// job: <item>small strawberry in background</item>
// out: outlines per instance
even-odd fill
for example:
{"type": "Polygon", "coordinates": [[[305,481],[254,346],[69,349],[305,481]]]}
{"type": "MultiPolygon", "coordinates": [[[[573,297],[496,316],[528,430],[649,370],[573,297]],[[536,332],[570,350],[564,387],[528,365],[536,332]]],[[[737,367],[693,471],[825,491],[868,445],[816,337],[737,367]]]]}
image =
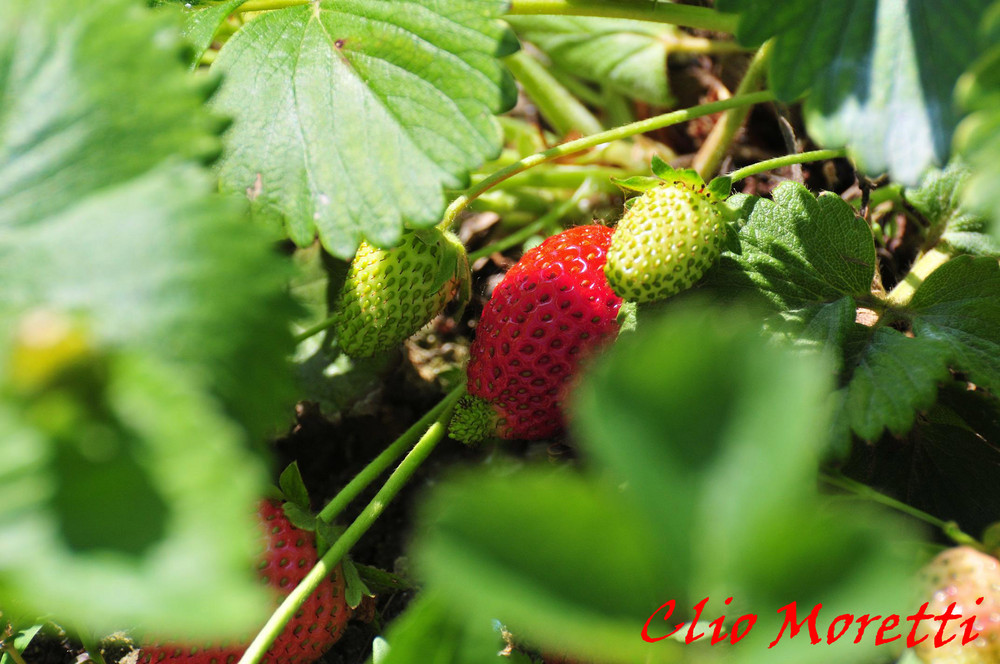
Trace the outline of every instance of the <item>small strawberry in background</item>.
{"type": "Polygon", "coordinates": [[[947,611],[960,617],[948,621],[939,635],[940,621],[926,620],[921,622],[915,634],[916,640],[927,637],[913,649],[924,664],[995,664],[1000,662],[1000,560],[966,545],[949,549],[941,553],[926,566],[921,575],[927,592],[924,598],[929,604],[925,614],[942,617],[947,611]],[[970,634],[979,633],[978,637],[963,646],[967,620],[973,616],[970,634]]]}
{"type": "MultiPolygon", "coordinates": [[[[279,636],[262,661],[266,664],[310,664],[320,658],[340,637],[351,615],[347,602],[344,575],[339,565],[318,587],[279,636]]],[[[259,504],[258,516],[265,547],[260,559],[259,572],[261,579],[274,591],[275,607],[287,596],[315,565],[317,558],[314,533],[295,527],[289,520],[278,501],[266,500],[259,504]]],[[[249,645],[250,637],[245,644],[231,644],[187,645],[163,643],[141,648],[138,664],[235,664],[249,645]]]]}
{"type": "Polygon", "coordinates": [[[644,303],[665,299],[692,287],[720,257],[726,234],[726,226],[720,202],[728,194],[729,182],[725,179],[719,179],[709,186],[692,170],[675,170],[658,158],[653,158],[652,169],[658,178],[636,177],[617,182],[623,189],[642,192],[641,196],[631,199],[624,215],[617,225],[608,254],[605,270],[609,283],[616,293],[626,301],[644,303]]]}
{"type": "Polygon", "coordinates": [[[618,335],[617,315],[622,301],[609,287],[603,271],[613,231],[597,224],[570,229],[551,237],[524,254],[494,290],[482,314],[470,352],[471,357],[467,370],[469,395],[461,400],[449,431],[454,438],[472,444],[495,434],[508,439],[540,439],[555,435],[563,429],[562,401],[582,361],[618,335]]]}

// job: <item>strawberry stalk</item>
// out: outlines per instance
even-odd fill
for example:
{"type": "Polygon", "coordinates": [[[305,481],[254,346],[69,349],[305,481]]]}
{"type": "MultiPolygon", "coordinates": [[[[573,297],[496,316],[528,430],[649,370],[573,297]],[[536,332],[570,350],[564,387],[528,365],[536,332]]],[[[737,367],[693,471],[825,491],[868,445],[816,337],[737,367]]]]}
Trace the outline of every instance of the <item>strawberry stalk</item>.
{"type": "Polygon", "coordinates": [[[825,150],[817,150],[791,154],[755,163],[731,172],[727,177],[734,183],[756,174],[793,165],[846,157],[846,149],[827,149],[825,150]]]}
{"type": "Polygon", "coordinates": [[[332,522],[351,502],[383,473],[405,450],[410,449],[423,433],[440,417],[442,413],[457,401],[465,393],[465,385],[463,384],[454,389],[427,413],[400,436],[353,478],[319,513],[319,517],[326,522],[332,522]]]}
{"type": "Polygon", "coordinates": [[[667,2],[621,2],[621,0],[511,0],[507,14],[532,14],[590,16],[632,19],[666,23],[718,32],[734,33],[739,19],[736,15],[719,12],[713,9],[667,2]]]}
{"type": "Polygon", "coordinates": [[[500,252],[521,244],[532,236],[542,231],[551,224],[555,224],[577,206],[582,199],[595,193],[597,185],[593,178],[588,177],[574,193],[571,197],[554,207],[547,213],[533,222],[495,242],[468,254],[468,260],[470,264],[481,258],[487,257],[496,252],[500,252]]]}
{"type": "Polygon", "coordinates": [[[883,505],[913,517],[937,528],[959,545],[967,545],[979,550],[983,550],[983,545],[973,537],[963,532],[956,522],[950,521],[944,521],[928,513],[879,492],[867,485],[856,481],[838,473],[820,473],[820,479],[830,485],[844,490],[860,498],[883,505]]]}
{"type": "MultiPolygon", "coordinates": [[[[743,106],[729,109],[715,125],[693,159],[692,166],[703,178],[708,179],[717,172],[724,156],[729,149],[737,133],[749,114],[750,106],[743,106]]],[[[736,91],[735,99],[754,92],[763,85],[767,69],[767,64],[772,47],[772,42],[767,42],[758,49],[736,91]]]]}
{"type": "Polygon", "coordinates": [[[495,172],[467,190],[449,205],[439,226],[443,228],[451,227],[462,210],[472,201],[501,182],[517,174],[544,163],[581,152],[599,145],[670,126],[722,111],[775,100],[774,92],[763,91],[730,98],[664,114],[564,143],[549,149],[525,157],[495,172]]]}
{"type": "Polygon", "coordinates": [[[452,391],[444,401],[445,406],[435,420],[398,466],[375,496],[356,519],[332,545],[305,577],[291,592],[273,613],[237,664],[258,664],[287,624],[320,583],[370,528],[444,436],[455,403],[464,392],[464,387],[452,391]]]}

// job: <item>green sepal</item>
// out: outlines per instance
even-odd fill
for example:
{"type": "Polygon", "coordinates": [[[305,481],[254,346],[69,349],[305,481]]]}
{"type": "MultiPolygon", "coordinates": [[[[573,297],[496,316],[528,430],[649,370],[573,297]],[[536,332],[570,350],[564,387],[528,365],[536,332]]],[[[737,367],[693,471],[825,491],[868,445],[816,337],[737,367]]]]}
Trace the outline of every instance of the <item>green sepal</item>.
{"type": "Polygon", "coordinates": [[[719,200],[726,200],[730,195],[732,188],[732,178],[728,176],[718,176],[709,182],[705,193],[711,198],[719,200]]]}
{"type": "Polygon", "coordinates": [[[675,169],[668,164],[656,154],[651,158],[651,170],[659,179],[669,182],[679,182],[690,186],[696,189],[704,187],[705,183],[702,177],[693,169],[675,169]]]}
{"type": "Polygon", "coordinates": [[[282,472],[279,478],[279,487],[286,501],[295,505],[308,512],[310,509],[310,501],[307,489],[302,478],[297,462],[293,460],[282,472]]]}
{"type": "Polygon", "coordinates": [[[614,184],[627,193],[632,192],[644,193],[663,185],[663,182],[657,178],[648,176],[633,176],[626,178],[610,178],[614,184]]]}
{"type": "Polygon", "coordinates": [[[345,556],[341,562],[345,582],[346,586],[345,591],[345,598],[349,607],[354,610],[359,606],[364,596],[371,597],[375,596],[361,578],[353,562],[349,556],[345,556]]]}
{"type": "Polygon", "coordinates": [[[291,502],[284,502],[282,505],[283,512],[293,526],[301,530],[312,532],[316,531],[317,525],[317,519],[309,510],[291,502]]]}
{"type": "Polygon", "coordinates": [[[479,397],[467,394],[459,400],[449,425],[449,436],[467,445],[477,444],[493,436],[496,430],[498,416],[489,402],[479,397]]]}
{"type": "Polygon", "coordinates": [[[622,304],[617,315],[616,320],[619,326],[619,335],[629,332],[635,331],[637,324],[637,303],[625,300],[622,304]]]}
{"type": "Polygon", "coordinates": [[[316,543],[317,555],[321,557],[328,551],[332,543],[336,542],[346,529],[342,526],[329,522],[317,517],[314,521],[314,530],[316,537],[316,543]]]}

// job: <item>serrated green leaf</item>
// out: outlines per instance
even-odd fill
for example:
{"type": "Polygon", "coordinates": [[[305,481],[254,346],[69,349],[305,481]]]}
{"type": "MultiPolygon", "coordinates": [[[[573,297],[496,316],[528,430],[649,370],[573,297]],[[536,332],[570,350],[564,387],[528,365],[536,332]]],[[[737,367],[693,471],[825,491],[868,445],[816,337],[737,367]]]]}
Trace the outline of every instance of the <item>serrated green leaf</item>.
{"type": "Polygon", "coordinates": [[[872,175],[887,171],[898,181],[914,185],[928,167],[948,161],[952,135],[960,116],[952,100],[955,82],[981,52],[976,32],[990,0],[856,0],[817,3],[812,0],[787,0],[779,4],[764,0],[718,0],[717,9],[741,13],[737,37],[746,44],[757,44],[776,36],[769,68],[769,84],[781,100],[792,101],[809,91],[804,110],[810,136],[826,147],[847,147],[859,168],[872,175]]]}
{"type": "Polygon", "coordinates": [[[504,645],[491,620],[478,614],[473,618],[456,614],[453,604],[438,595],[424,594],[408,606],[406,610],[389,628],[385,640],[388,644],[377,661],[382,664],[498,664],[507,660],[497,656],[504,645]]]}
{"type": "Polygon", "coordinates": [[[773,200],[757,198],[734,198],[732,205],[738,206],[748,221],[739,230],[739,252],[725,251],[717,268],[709,273],[708,282],[731,293],[738,292],[766,301],[779,310],[793,310],[817,304],[835,302],[845,296],[867,297],[874,277],[875,261],[874,241],[869,228],[840,197],[825,192],[818,199],[798,183],[784,182],[773,191],[773,200]]]}
{"type": "Polygon", "coordinates": [[[856,304],[852,297],[846,296],[830,303],[814,304],[798,309],[779,312],[765,322],[765,327],[791,345],[806,349],[828,354],[839,370],[843,364],[842,350],[849,332],[856,322],[856,304]]]}
{"type": "Polygon", "coordinates": [[[308,512],[311,506],[308,490],[303,480],[297,461],[293,461],[283,470],[279,477],[279,487],[284,495],[286,500],[308,512]]]}
{"type": "Polygon", "coordinates": [[[505,9],[502,0],[414,0],[388,2],[384,0],[325,1],[266,13],[255,18],[226,42],[213,66],[226,80],[215,100],[216,107],[236,118],[219,171],[224,189],[249,195],[257,212],[283,217],[290,238],[303,247],[318,234],[325,247],[337,257],[350,258],[363,238],[382,248],[398,243],[404,224],[424,228],[439,223],[444,207],[443,189],[461,189],[469,183],[469,171],[501,152],[501,132],[493,114],[508,109],[516,99],[514,83],[497,59],[517,44],[497,19],[505,9]]]}
{"type": "Polygon", "coordinates": [[[971,380],[993,390],[1000,389],[1000,269],[996,258],[960,256],[948,261],[929,275],[916,291],[909,308],[913,316],[913,329],[916,336],[940,340],[949,346],[954,361],[958,368],[968,372],[971,380]]]}
{"type": "Polygon", "coordinates": [[[932,242],[943,241],[954,251],[976,255],[994,255],[1000,252],[1000,244],[987,234],[988,220],[964,204],[963,190],[969,180],[970,170],[962,163],[954,159],[946,169],[930,171],[923,179],[919,188],[905,190],[904,195],[907,202],[929,222],[928,236],[932,242]]]}
{"type": "Polygon", "coordinates": [[[677,38],[677,27],[638,21],[589,17],[512,15],[505,17],[521,38],[534,44],[549,56],[555,65],[583,79],[605,85],[622,94],[652,104],[666,106],[672,103],[667,76],[667,60],[672,44],[677,38]]]}
{"type": "Polygon", "coordinates": [[[192,376],[140,355],[111,355],[105,382],[90,390],[88,384],[49,389],[25,401],[0,400],[0,504],[0,602],[35,615],[53,615],[63,622],[108,632],[128,627],[171,637],[236,635],[264,618],[269,601],[252,575],[258,533],[251,510],[263,487],[263,470],[240,446],[241,435],[192,376]],[[95,468],[74,467],[82,480],[67,483],[68,474],[59,470],[68,452],[95,468]],[[115,601],[94,602],[114,587],[115,601]],[[65,527],[71,520],[80,525],[75,534],[65,527]],[[162,506],[156,511],[142,508],[153,502],[162,506]],[[109,511],[105,499],[121,503],[109,511]]]}
{"type": "Polygon", "coordinates": [[[897,436],[904,434],[913,426],[917,411],[931,406],[934,402],[939,384],[949,379],[948,362],[950,353],[947,343],[930,338],[910,338],[891,328],[878,326],[853,370],[844,404],[853,431],[862,439],[872,441],[877,439],[885,428],[897,436]]]}
{"type": "Polygon", "coordinates": [[[662,549],[638,515],[611,489],[551,470],[536,469],[513,476],[471,476],[439,487],[421,513],[425,531],[416,544],[413,557],[428,589],[442,594],[473,622],[495,618],[531,642],[562,648],[610,662],[648,661],[644,657],[669,648],[650,648],[635,636],[637,628],[679,585],[679,579],[668,573],[671,552],[662,549]]]}

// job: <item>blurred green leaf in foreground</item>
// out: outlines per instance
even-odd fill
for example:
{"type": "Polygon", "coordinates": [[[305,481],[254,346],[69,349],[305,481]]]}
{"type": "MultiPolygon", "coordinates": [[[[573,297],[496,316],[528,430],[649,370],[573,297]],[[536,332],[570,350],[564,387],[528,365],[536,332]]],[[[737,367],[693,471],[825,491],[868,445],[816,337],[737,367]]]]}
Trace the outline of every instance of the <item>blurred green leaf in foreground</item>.
{"type": "Polygon", "coordinates": [[[424,507],[415,555],[428,590],[444,592],[470,621],[487,615],[502,620],[516,637],[548,650],[614,662],[695,660],[720,656],[760,662],[867,661],[876,653],[872,637],[858,646],[847,639],[817,650],[806,637],[786,640],[769,650],[785,615],[777,611],[794,600],[803,615],[820,602],[822,629],[839,613],[885,615],[906,610],[907,584],[914,565],[901,543],[913,535],[888,513],[835,507],[817,492],[817,467],[829,435],[833,367],[819,353],[789,350],[764,339],[758,323],[738,315],[687,307],[673,308],[667,316],[625,337],[596,365],[574,394],[575,429],[585,463],[585,473],[535,468],[512,473],[472,473],[437,488],[424,507]],[[684,645],[672,641],[644,644],[639,631],[661,604],[676,599],[678,609],[670,622],[651,621],[649,636],[664,635],[675,622],[692,619],[691,607],[708,596],[703,620],[749,613],[759,616],[755,627],[738,645],[684,645]]]}

